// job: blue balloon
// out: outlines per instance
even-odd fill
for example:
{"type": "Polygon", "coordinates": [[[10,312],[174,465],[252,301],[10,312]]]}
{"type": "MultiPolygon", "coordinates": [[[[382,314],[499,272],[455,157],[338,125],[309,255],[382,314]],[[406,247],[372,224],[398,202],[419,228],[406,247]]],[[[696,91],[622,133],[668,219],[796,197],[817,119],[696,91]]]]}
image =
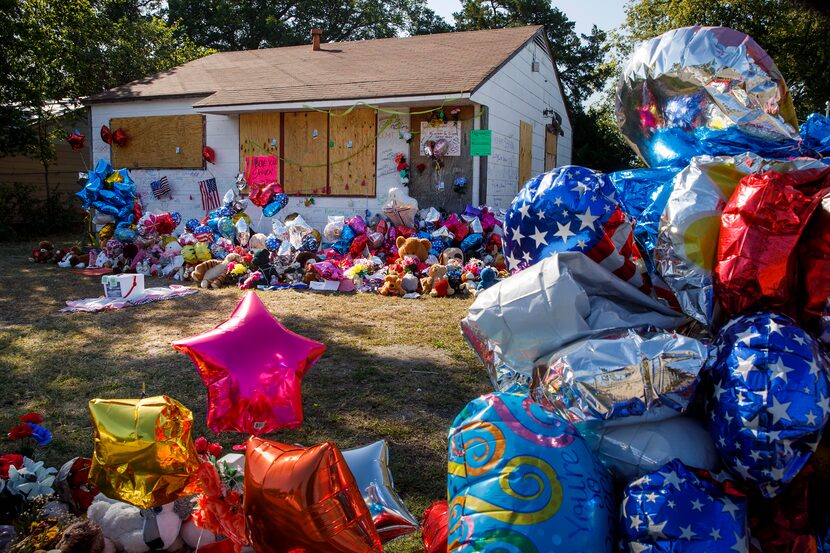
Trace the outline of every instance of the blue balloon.
{"type": "Polygon", "coordinates": [[[212,233],[213,231],[210,226],[206,225],[201,225],[197,227],[196,227],[193,232],[195,234],[205,234],[212,233]]]}
{"type": "Polygon", "coordinates": [[[699,477],[676,458],[656,471],[648,474],[629,484],[623,492],[621,519],[622,540],[625,551],[695,553],[739,551],[748,551],[748,504],[745,496],[726,492],[723,483],[699,477]]]}
{"type": "Polygon", "coordinates": [[[461,250],[466,253],[472,250],[476,250],[483,244],[484,238],[482,234],[478,233],[473,233],[466,236],[462,241],[460,245],[461,250]]]}
{"type": "Polygon", "coordinates": [[[775,497],[798,473],[808,461],[819,441],[830,414],[830,363],[818,342],[786,316],[765,313],[737,317],[723,327],[713,345],[713,350],[703,372],[707,400],[708,428],[723,461],[731,472],[748,483],[757,486],[765,497],[775,497]]]}
{"type": "Polygon", "coordinates": [[[135,185],[126,168],[114,171],[109,163],[102,159],[97,164],[94,170],[87,173],[87,182],[82,190],[75,194],[81,199],[84,210],[94,208],[101,212],[112,216],[116,219],[116,223],[123,223],[132,224],[134,218],[133,211],[136,195],[135,185]],[[110,177],[116,173],[122,182],[104,182],[110,177]]]}
{"type": "Polygon", "coordinates": [[[830,154],[830,118],[818,113],[814,113],[809,115],[804,123],[800,126],[800,133],[804,146],[820,154],[825,155],[830,154]]]}
{"type": "Polygon", "coordinates": [[[348,225],[344,225],[341,235],[340,239],[335,243],[331,247],[341,254],[345,254],[348,252],[352,242],[356,236],[355,232],[348,225]]]}
{"type": "Polygon", "coordinates": [[[611,480],[595,459],[572,425],[531,401],[527,395],[495,393],[483,396],[469,403],[455,419],[449,434],[448,489],[449,509],[449,548],[456,553],[473,553],[495,551],[534,553],[553,551],[560,553],[592,552],[601,553],[614,551],[614,533],[617,510],[611,480]]]}
{"type": "Polygon", "coordinates": [[[273,236],[268,236],[265,241],[265,248],[269,251],[275,251],[278,249],[281,242],[280,240],[273,236]]]}
{"type": "Polygon", "coordinates": [[[177,226],[181,223],[182,219],[182,217],[180,213],[175,211],[170,213],[171,217],[171,218],[176,226],[177,226]]]}
{"type": "Polygon", "coordinates": [[[189,232],[193,232],[196,228],[200,226],[200,222],[196,219],[195,218],[191,218],[186,222],[185,227],[189,232]]]}
{"type": "Polygon", "coordinates": [[[131,243],[135,240],[137,236],[136,231],[128,227],[117,227],[114,232],[114,237],[121,242],[126,243],[131,243]]]}
{"type": "Polygon", "coordinates": [[[277,193],[273,198],[263,209],[263,215],[267,217],[272,217],[279,213],[283,208],[287,206],[289,200],[287,195],[283,193],[277,193]]]}
{"type": "Polygon", "coordinates": [[[224,206],[219,208],[216,211],[218,216],[221,217],[231,217],[235,214],[233,210],[228,207],[224,206]]]}
{"type": "Polygon", "coordinates": [[[223,217],[217,220],[217,227],[218,231],[222,236],[227,237],[234,237],[236,233],[236,227],[233,221],[230,217],[223,217]]]}
{"type": "Polygon", "coordinates": [[[313,234],[307,234],[303,236],[300,248],[300,251],[304,251],[313,253],[317,252],[319,248],[319,244],[317,240],[313,234]]]}
{"type": "Polygon", "coordinates": [[[219,232],[219,223],[220,219],[218,218],[211,218],[206,221],[206,226],[208,226],[212,232],[216,233],[219,232]]]}
{"type": "Polygon", "coordinates": [[[580,251],[587,254],[605,235],[605,226],[620,207],[614,197],[614,187],[599,173],[579,166],[565,166],[537,176],[529,181],[514,199],[506,215],[505,221],[504,254],[510,270],[523,269],[555,253],[567,251],[580,251]]]}

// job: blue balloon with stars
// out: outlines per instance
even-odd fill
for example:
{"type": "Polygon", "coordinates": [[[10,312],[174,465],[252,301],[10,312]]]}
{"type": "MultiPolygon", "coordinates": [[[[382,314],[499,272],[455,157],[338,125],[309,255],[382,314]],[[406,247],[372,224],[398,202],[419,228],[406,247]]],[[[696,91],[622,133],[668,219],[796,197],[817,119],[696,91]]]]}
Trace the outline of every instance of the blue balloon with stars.
{"type": "Polygon", "coordinates": [[[605,226],[618,210],[618,204],[614,197],[614,188],[600,173],[578,166],[564,166],[540,175],[528,181],[513,201],[505,219],[505,257],[510,270],[520,270],[536,263],[554,253],[568,251],[580,251],[588,254],[606,237],[605,226]]]}
{"type": "Polygon", "coordinates": [[[819,344],[787,316],[759,312],[733,319],[719,332],[703,374],[707,406],[709,431],[724,463],[732,473],[749,483],[756,485],[765,497],[775,497],[804,467],[817,445],[830,415],[830,365],[819,344]]]}
{"type": "Polygon", "coordinates": [[[621,511],[621,533],[626,552],[670,553],[748,552],[748,536],[746,531],[748,520],[748,509],[746,497],[735,492],[728,493],[723,483],[698,475],[676,458],[656,471],[648,474],[629,484],[624,490],[621,511]]]}

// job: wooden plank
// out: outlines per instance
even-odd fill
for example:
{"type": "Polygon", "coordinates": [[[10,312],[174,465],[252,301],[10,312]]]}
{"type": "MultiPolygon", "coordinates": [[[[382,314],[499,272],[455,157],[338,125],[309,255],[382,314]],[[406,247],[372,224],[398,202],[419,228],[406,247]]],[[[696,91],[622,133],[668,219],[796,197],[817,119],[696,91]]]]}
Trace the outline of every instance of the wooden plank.
{"type": "Polygon", "coordinates": [[[518,183],[519,191],[531,177],[532,157],[532,124],[528,123],[524,121],[520,121],[519,152],[518,183]]]}
{"type": "MultiPolygon", "coordinates": [[[[461,156],[443,158],[443,169],[439,172],[435,171],[433,161],[420,153],[420,123],[432,119],[431,115],[412,115],[410,119],[410,127],[414,134],[414,138],[410,143],[410,177],[409,194],[418,200],[420,208],[434,207],[452,212],[462,211],[468,203],[472,203],[472,193],[473,159],[470,155],[470,131],[474,127],[475,106],[463,106],[459,115],[461,122],[461,156]],[[468,182],[464,195],[453,192],[453,180],[461,175],[467,178],[468,182]],[[418,163],[422,163],[426,166],[422,173],[417,170],[418,163]],[[439,181],[444,181],[444,189],[439,191],[438,186],[439,181]]],[[[445,115],[449,116],[450,107],[444,107],[445,115]]],[[[426,108],[418,107],[411,111],[425,111],[426,108]]]]}
{"type": "Polygon", "coordinates": [[[311,194],[324,195],[327,189],[327,160],[328,114],[320,112],[309,111],[305,112],[289,112],[284,114],[283,141],[284,160],[283,165],[284,190],[288,194],[296,194],[307,195],[311,194]]]}
{"type": "Polygon", "coordinates": [[[558,134],[550,131],[546,130],[545,151],[545,162],[544,167],[545,173],[556,167],[557,159],[558,134]]]}
{"type": "Polygon", "coordinates": [[[356,109],[345,115],[339,115],[333,111],[330,118],[330,140],[332,144],[329,154],[329,196],[375,196],[376,182],[376,144],[377,122],[376,112],[371,109],[356,109]]]}
{"type": "Polygon", "coordinates": [[[280,139],[280,112],[262,112],[254,113],[239,114],[239,137],[240,149],[239,172],[245,172],[245,156],[270,155],[279,157],[280,153],[279,143],[280,139]]]}
{"type": "Polygon", "coordinates": [[[176,115],[174,116],[157,116],[122,118],[114,118],[110,120],[110,128],[113,133],[119,128],[123,129],[128,137],[127,144],[123,147],[112,144],[112,165],[117,168],[203,168],[202,148],[205,146],[204,117],[200,115],[176,115]]]}

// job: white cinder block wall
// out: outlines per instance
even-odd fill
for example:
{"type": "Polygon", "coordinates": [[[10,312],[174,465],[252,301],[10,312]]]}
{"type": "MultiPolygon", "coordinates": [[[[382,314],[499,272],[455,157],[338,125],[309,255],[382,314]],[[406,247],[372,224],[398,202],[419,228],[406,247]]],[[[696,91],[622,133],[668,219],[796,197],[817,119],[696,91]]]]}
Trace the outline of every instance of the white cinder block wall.
{"type": "Polygon", "coordinates": [[[487,161],[487,204],[499,208],[508,208],[518,189],[519,123],[524,121],[533,125],[531,177],[544,171],[545,126],[551,120],[542,116],[545,109],[553,109],[562,116],[564,135],[559,137],[557,149],[557,166],[571,164],[572,143],[573,137],[571,125],[553,65],[545,49],[531,41],[472,95],[471,100],[488,107],[488,128],[493,131],[492,154],[487,161]],[[540,72],[532,72],[531,66],[534,59],[540,62],[540,72]]]}
{"type": "MultiPolygon", "coordinates": [[[[207,164],[206,169],[132,169],[130,173],[135,182],[146,212],[180,211],[184,220],[204,217],[198,181],[215,176],[221,198],[233,186],[239,170],[239,121],[237,115],[206,115],[206,144],[216,151],[216,164],[207,164]],[[167,175],[172,192],[172,199],[156,200],[151,193],[150,182],[167,175]]],[[[370,198],[330,198],[315,195],[315,205],[305,208],[304,198],[291,197],[289,205],[277,215],[281,218],[292,212],[298,212],[314,227],[322,230],[329,215],[346,215],[362,214],[367,210],[377,213],[386,201],[389,188],[401,185],[394,159],[399,152],[408,156],[409,146],[401,137],[401,131],[409,128],[409,116],[400,116],[400,124],[392,125],[378,137],[377,152],[377,195],[370,198]]],[[[101,125],[110,125],[110,118],[193,114],[197,113],[192,107],[193,99],[175,99],[171,100],[143,100],[91,105],[92,166],[102,159],[110,161],[111,149],[100,137],[101,125]]],[[[268,233],[272,220],[263,216],[260,207],[249,205],[247,212],[251,218],[255,230],[268,233]]],[[[382,128],[388,116],[379,112],[378,131],[382,128]]],[[[398,111],[408,111],[404,108],[392,108],[398,111]]]]}

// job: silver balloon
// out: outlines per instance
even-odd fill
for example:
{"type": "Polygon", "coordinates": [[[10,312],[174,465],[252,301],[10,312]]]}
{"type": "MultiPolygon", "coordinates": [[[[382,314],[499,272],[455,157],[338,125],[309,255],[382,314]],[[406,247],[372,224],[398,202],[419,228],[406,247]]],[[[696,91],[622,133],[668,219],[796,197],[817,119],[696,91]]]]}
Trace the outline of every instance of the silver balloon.
{"type": "Polygon", "coordinates": [[[377,531],[383,543],[418,530],[418,522],[409,511],[395,490],[391,473],[388,467],[388,446],[384,439],[362,447],[342,450],[342,454],[354,477],[372,516],[377,531]]]}
{"type": "Polygon", "coordinates": [[[660,166],[677,158],[689,160],[694,155],[704,153],[690,136],[697,129],[712,131],[737,130],[748,136],[773,142],[798,139],[798,124],[791,96],[782,75],[769,55],[748,35],[725,27],[702,27],[697,26],[672,30],[641,44],[632,54],[624,68],[618,83],[615,109],[618,126],[637,154],[651,166],[660,166]]]}
{"type": "Polygon", "coordinates": [[[648,415],[659,418],[676,415],[686,409],[693,393],[697,377],[707,357],[707,348],[698,340],[675,333],[665,332],[647,332],[630,329],[612,331],[574,343],[558,351],[537,365],[531,387],[531,395],[535,401],[553,410],[565,419],[577,424],[595,421],[617,420],[648,415]]]}

